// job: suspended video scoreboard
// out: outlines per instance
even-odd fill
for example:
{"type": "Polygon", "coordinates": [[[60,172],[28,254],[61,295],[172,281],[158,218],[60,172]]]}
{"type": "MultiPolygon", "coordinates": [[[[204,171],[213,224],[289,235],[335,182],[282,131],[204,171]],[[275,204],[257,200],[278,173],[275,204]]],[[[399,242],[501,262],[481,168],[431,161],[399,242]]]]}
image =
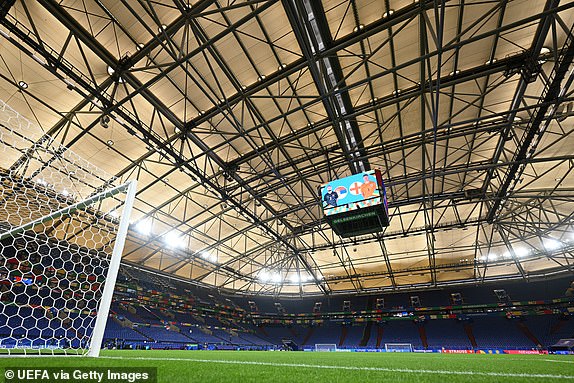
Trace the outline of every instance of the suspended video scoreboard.
{"type": "Polygon", "coordinates": [[[388,206],[384,184],[380,170],[376,169],[332,181],[323,185],[319,189],[324,216],[326,220],[338,236],[347,237],[377,232],[389,225],[388,206]]]}

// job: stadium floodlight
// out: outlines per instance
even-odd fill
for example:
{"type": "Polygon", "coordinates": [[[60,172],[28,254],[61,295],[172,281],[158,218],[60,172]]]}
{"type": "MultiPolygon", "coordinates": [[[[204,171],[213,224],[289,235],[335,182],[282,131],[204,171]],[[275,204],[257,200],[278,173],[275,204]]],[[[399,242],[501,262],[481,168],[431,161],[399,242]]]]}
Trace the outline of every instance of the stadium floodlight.
{"type": "Polygon", "coordinates": [[[547,251],[552,251],[560,249],[562,247],[562,243],[559,241],[553,238],[546,238],[543,242],[544,246],[547,251]]]}
{"type": "Polygon", "coordinates": [[[185,246],[184,240],[181,236],[177,231],[171,231],[167,233],[166,233],[164,237],[164,241],[169,247],[174,248],[181,248],[185,246]]]}
{"type": "Polygon", "coordinates": [[[517,257],[522,258],[527,256],[530,254],[530,250],[528,248],[524,247],[516,247],[514,250],[515,253],[517,257]]]}
{"type": "Polygon", "coordinates": [[[298,273],[293,273],[295,274],[291,274],[289,278],[289,281],[296,284],[297,283],[299,283],[302,279],[299,275],[298,273]]]}
{"type": "Polygon", "coordinates": [[[261,269],[258,275],[259,280],[264,283],[266,283],[270,280],[271,276],[269,272],[265,269],[261,269]]]}
{"type": "Polygon", "coordinates": [[[276,283],[281,283],[282,279],[282,276],[280,272],[275,272],[271,274],[271,282],[276,283]]]}
{"type": "Polygon", "coordinates": [[[272,271],[265,269],[261,269],[258,274],[258,278],[261,283],[270,283],[277,284],[281,283],[283,279],[281,271],[272,271]]]}
{"type": "MultiPolygon", "coordinates": [[[[552,52],[551,49],[545,46],[541,48],[540,52],[540,56],[545,56],[551,53],[552,52]]],[[[545,59],[542,59],[538,61],[540,62],[538,63],[543,64],[545,63],[549,60],[545,59]]]]}
{"type": "Polygon", "coordinates": [[[0,278],[2,286],[2,296],[0,300],[0,314],[3,330],[0,334],[2,353],[10,355],[81,355],[98,356],[99,354],[129,224],[129,218],[135,196],[135,180],[116,186],[115,178],[54,141],[46,138],[42,130],[0,101],[0,170],[3,181],[0,185],[0,194],[3,198],[0,208],[0,278]],[[61,190],[74,190],[74,198],[62,198],[61,190]],[[120,212],[120,220],[109,218],[112,211],[120,212]]]}
{"type": "Polygon", "coordinates": [[[152,229],[152,225],[151,221],[147,219],[142,219],[144,220],[141,220],[135,224],[135,230],[141,234],[146,236],[151,234],[152,229]]]}
{"type": "Polygon", "coordinates": [[[217,256],[206,251],[204,251],[200,253],[200,257],[203,259],[212,263],[217,263],[217,256]]]}
{"type": "Polygon", "coordinates": [[[487,257],[487,260],[490,261],[496,261],[498,259],[498,255],[493,253],[489,253],[487,257]]]}

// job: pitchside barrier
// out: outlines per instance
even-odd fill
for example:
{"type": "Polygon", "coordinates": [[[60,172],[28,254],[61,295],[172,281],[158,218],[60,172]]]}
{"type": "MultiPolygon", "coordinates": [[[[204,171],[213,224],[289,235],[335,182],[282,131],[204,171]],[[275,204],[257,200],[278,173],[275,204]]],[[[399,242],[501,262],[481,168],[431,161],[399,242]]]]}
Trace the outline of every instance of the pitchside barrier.
{"type": "MultiPolygon", "coordinates": [[[[574,351],[558,351],[538,350],[534,349],[526,350],[496,349],[439,349],[418,349],[414,348],[411,352],[418,353],[437,353],[460,354],[515,354],[513,355],[522,354],[574,354],[574,351]]],[[[340,352],[397,352],[395,351],[389,351],[384,348],[339,348],[331,351],[340,352]]],[[[302,350],[304,351],[309,352],[315,352],[316,348],[307,347],[302,350]]]]}

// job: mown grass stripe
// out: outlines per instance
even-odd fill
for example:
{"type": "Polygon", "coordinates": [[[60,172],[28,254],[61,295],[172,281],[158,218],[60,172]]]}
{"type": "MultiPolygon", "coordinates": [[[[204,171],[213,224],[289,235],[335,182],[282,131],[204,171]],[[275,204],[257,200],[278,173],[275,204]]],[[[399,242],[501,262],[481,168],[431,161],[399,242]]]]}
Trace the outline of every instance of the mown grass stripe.
{"type": "Polygon", "coordinates": [[[544,359],[544,361],[551,362],[559,363],[563,363],[574,364],[574,361],[557,360],[551,359],[544,359]]]}

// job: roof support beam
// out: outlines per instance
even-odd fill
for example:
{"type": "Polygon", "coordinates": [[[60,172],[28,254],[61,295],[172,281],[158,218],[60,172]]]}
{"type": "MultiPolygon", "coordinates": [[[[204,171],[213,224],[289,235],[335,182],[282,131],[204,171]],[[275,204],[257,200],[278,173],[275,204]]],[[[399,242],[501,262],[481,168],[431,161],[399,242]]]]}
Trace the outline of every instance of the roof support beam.
{"type": "Polygon", "coordinates": [[[316,53],[321,52],[332,45],[332,37],[321,2],[306,0],[283,0],[282,3],[301,50],[306,60],[315,85],[319,92],[325,109],[338,139],[340,146],[343,150],[349,162],[349,166],[353,174],[368,170],[369,166],[367,160],[357,160],[358,157],[366,157],[362,145],[362,141],[356,120],[346,116],[354,111],[347,91],[337,91],[338,87],[345,86],[341,67],[336,54],[320,59],[316,57],[316,53]]]}
{"type": "MultiPolygon", "coordinates": [[[[552,116],[559,107],[567,90],[574,80],[574,72],[571,68],[574,57],[574,38],[573,29],[571,29],[564,45],[560,56],[554,67],[550,77],[550,81],[547,85],[539,101],[540,106],[535,110],[521,139],[512,164],[506,173],[501,186],[496,194],[496,198],[488,213],[487,218],[489,222],[495,221],[508,195],[513,192],[514,188],[519,180],[525,167],[521,162],[533,156],[539,143],[551,120],[546,118],[548,110],[552,116]],[[570,73],[563,87],[562,83],[569,69],[570,73]]],[[[534,48],[538,48],[537,44],[534,48]]]]}
{"type": "MultiPolygon", "coordinates": [[[[506,116],[507,124],[506,128],[501,131],[501,136],[499,140],[492,159],[492,163],[497,163],[503,153],[506,140],[510,133],[512,125],[517,114],[516,110],[519,108],[529,83],[532,75],[536,75],[538,73],[526,73],[530,69],[526,66],[520,70],[525,74],[521,75],[513,98],[510,106],[508,115],[506,116]]],[[[550,21],[555,15],[551,13],[546,13],[540,20],[531,47],[527,53],[523,63],[530,63],[530,68],[538,62],[538,57],[547,35],[550,29],[550,21]]],[[[487,174],[482,187],[483,194],[486,192],[490,182],[494,177],[494,169],[487,174]]],[[[560,0],[547,0],[545,5],[544,12],[549,11],[557,7],[560,0]]],[[[494,210],[499,207],[491,206],[487,214],[489,220],[492,221],[494,214],[494,210]]]]}
{"type": "MultiPolygon", "coordinates": [[[[62,74],[74,80],[77,85],[84,93],[86,98],[97,97],[102,101],[104,110],[109,113],[114,112],[125,122],[128,130],[134,130],[140,133],[144,142],[155,147],[168,158],[172,158],[173,162],[195,176],[207,187],[218,192],[228,203],[232,205],[254,224],[262,225],[271,238],[280,242],[288,249],[298,254],[297,248],[272,228],[261,222],[259,218],[239,201],[232,198],[214,182],[203,173],[182,159],[179,153],[167,142],[154,133],[135,116],[121,106],[128,98],[121,101],[109,100],[101,95],[100,91],[73,70],[64,65],[59,65],[60,60],[52,55],[43,46],[13,24],[3,19],[2,24],[11,31],[19,35],[23,42],[30,47],[32,52],[39,52],[47,61],[46,68],[63,79],[62,74]]],[[[40,0],[41,4],[67,28],[99,56],[105,62],[113,67],[117,67],[118,63],[112,55],[95,40],[91,36],[83,27],[58,4],[51,0],[40,0]]],[[[150,104],[176,126],[183,130],[183,122],[179,121],[170,109],[159,101],[148,88],[147,84],[142,84],[129,72],[116,71],[116,75],[121,77],[135,88],[150,104]]],[[[193,134],[187,133],[188,137],[217,164],[222,167],[226,167],[226,163],[220,158],[199,138],[193,134]]],[[[275,1],[269,1],[256,9],[251,13],[258,14],[269,8],[275,1]]],[[[234,28],[250,20],[254,16],[250,14],[242,18],[234,24],[234,28]]],[[[301,261],[311,273],[312,267],[302,257],[301,261]]],[[[316,281],[318,287],[326,293],[324,285],[316,281]]],[[[179,66],[176,62],[172,67],[179,66]]],[[[247,192],[253,189],[246,188],[247,192]]],[[[226,32],[229,33],[233,27],[226,32]]]]}

